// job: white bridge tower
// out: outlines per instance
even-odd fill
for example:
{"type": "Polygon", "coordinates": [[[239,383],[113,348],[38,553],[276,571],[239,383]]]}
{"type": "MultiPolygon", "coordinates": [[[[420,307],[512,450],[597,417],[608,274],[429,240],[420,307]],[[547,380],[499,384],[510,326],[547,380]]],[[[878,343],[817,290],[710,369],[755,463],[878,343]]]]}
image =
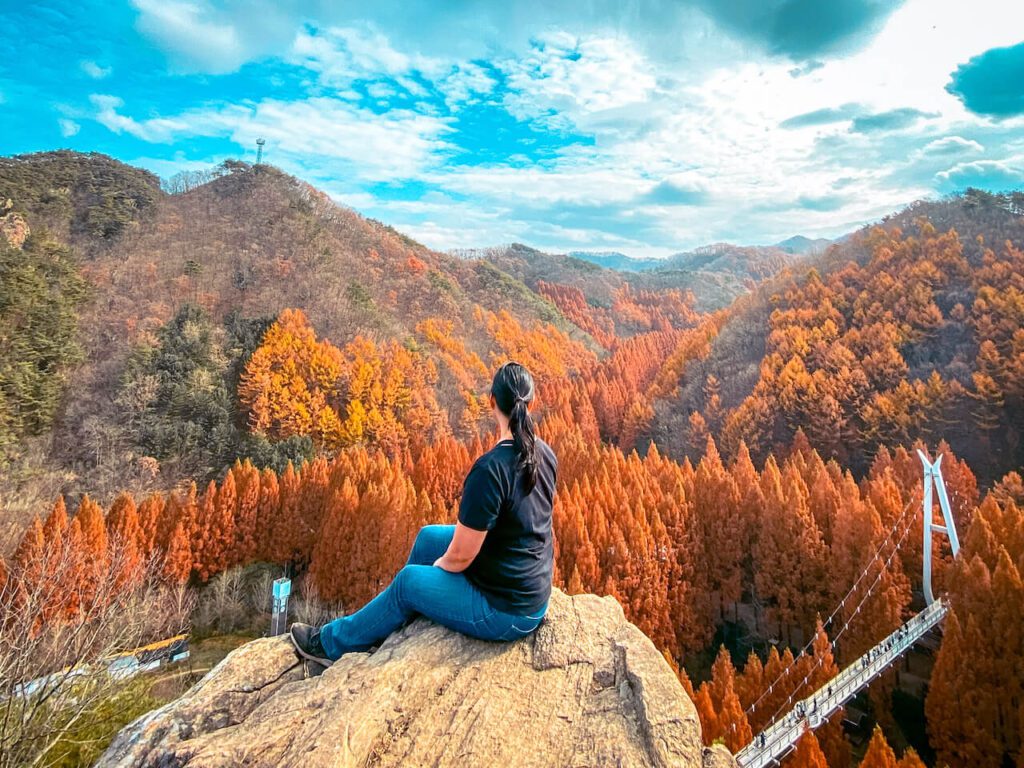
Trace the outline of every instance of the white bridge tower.
{"type": "Polygon", "coordinates": [[[923,508],[923,588],[926,604],[931,605],[935,600],[931,583],[932,565],[933,533],[943,533],[948,537],[953,556],[957,556],[959,549],[959,542],[951,509],[940,467],[942,455],[938,456],[934,462],[930,462],[925,454],[919,449],[917,453],[924,467],[923,508]],[[933,491],[937,494],[945,525],[933,523],[933,491]]]}

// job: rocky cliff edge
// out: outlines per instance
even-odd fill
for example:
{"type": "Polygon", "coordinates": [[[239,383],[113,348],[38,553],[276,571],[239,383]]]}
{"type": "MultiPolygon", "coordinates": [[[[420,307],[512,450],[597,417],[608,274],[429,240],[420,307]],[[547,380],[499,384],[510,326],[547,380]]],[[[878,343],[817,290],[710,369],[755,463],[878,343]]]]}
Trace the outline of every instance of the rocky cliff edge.
{"type": "Polygon", "coordinates": [[[325,767],[408,766],[511,767],[648,766],[694,768],[727,768],[735,764],[724,747],[703,748],[696,710],[669,666],[650,640],[625,618],[621,607],[612,597],[569,596],[555,588],[544,621],[533,635],[505,644],[469,638],[420,617],[392,635],[373,653],[349,653],[317,677],[298,660],[286,638],[259,639],[235,650],[181,698],[148,714],[121,730],[97,765],[106,768],[135,766],[209,768],[224,766],[282,766],[325,767]]]}

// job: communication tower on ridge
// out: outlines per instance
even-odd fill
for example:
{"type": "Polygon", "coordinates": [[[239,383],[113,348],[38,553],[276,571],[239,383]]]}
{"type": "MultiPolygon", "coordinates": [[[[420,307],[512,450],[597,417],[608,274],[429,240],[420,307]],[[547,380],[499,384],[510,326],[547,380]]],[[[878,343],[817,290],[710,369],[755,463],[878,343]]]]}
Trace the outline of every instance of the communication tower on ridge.
{"type": "Polygon", "coordinates": [[[264,138],[259,138],[256,140],[257,148],[257,157],[255,165],[258,166],[260,165],[262,160],[263,148],[266,142],[264,138]]]}

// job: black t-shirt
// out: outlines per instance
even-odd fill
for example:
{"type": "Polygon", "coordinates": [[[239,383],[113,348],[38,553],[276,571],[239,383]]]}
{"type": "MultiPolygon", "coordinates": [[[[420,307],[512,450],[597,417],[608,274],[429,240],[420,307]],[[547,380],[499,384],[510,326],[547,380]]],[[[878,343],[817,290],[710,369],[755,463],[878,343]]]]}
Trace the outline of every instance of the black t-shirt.
{"type": "Polygon", "coordinates": [[[516,467],[518,458],[511,440],[503,440],[477,459],[465,478],[458,519],[466,527],[488,532],[478,554],[464,572],[468,579],[480,589],[494,608],[509,613],[524,615],[536,612],[548,601],[552,588],[554,548],[552,526],[552,508],[555,490],[557,460],[550,446],[538,438],[536,442],[537,470],[536,485],[529,494],[524,493],[521,474],[516,467]]]}

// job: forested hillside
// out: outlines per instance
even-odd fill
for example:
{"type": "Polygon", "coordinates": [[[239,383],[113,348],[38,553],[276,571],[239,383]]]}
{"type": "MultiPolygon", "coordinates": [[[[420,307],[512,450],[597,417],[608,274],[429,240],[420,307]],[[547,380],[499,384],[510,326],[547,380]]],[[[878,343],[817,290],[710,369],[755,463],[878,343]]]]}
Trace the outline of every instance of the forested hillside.
{"type": "Polygon", "coordinates": [[[58,151],[18,157],[0,157],[0,199],[11,200],[14,210],[26,213],[35,228],[44,228],[60,239],[89,254],[113,241],[132,225],[146,218],[161,196],[159,178],[150,172],[124,164],[99,153],[84,154],[67,151],[58,151]]]}
{"type": "MultiPolygon", "coordinates": [[[[250,418],[237,402],[242,368],[276,318],[289,307],[344,359],[346,389],[327,395],[337,412],[363,408],[370,432],[389,445],[398,439],[377,422],[401,423],[381,411],[404,410],[401,393],[426,387],[430,403],[405,420],[422,428],[424,437],[452,434],[466,439],[481,425],[490,368],[501,355],[517,355],[544,374],[577,375],[607,355],[614,338],[595,339],[603,326],[577,326],[550,299],[487,258],[462,259],[431,251],[385,225],[338,206],[317,190],[268,166],[227,162],[199,184],[177,185],[175,195],[162,192],[155,176],[102,156],[59,152],[4,159],[0,164],[0,198],[12,201],[8,217],[21,217],[34,234],[22,248],[5,250],[23,271],[44,248],[76,267],[70,275],[83,286],[47,280],[47,288],[67,311],[46,312],[38,290],[15,284],[16,272],[4,273],[13,300],[28,301],[40,312],[37,324],[20,335],[40,357],[34,368],[50,394],[26,394],[24,376],[6,375],[0,392],[9,393],[0,442],[9,458],[29,455],[34,465],[23,474],[38,479],[40,466],[54,475],[46,487],[76,494],[87,490],[109,499],[123,486],[142,491],[215,476],[238,456],[250,456],[275,467],[314,455],[313,438],[300,430],[282,440],[280,432],[249,431],[250,418]],[[54,342],[46,353],[38,344],[44,334],[54,342]],[[33,444],[14,445],[17,437],[38,437],[33,444]]],[[[619,274],[600,269],[599,282],[579,282],[591,301],[615,310],[622,335],[691,327],[698,321],[689,297],[671,289],[634,294],[619,274]]],[[[24,483],[5,502],[26,511],[24,483]]],[[[5,317],[24,325],[28,321],[11,303],[5,317]]]]}
{"type": "Polygon", "coordinates": [[[32,230],[2,251],[0,407],[8,544],[0,569],[7,629],[30,607],[32,632],[55,638],[155,583],[173,591],[200,590],[257,561],[288,573],[333,611],[357,608],[389,582],[421,524],[454,521],[465,471],[492,440],[486,397],[493,367],[510,357],[528,366],[538,381],[537,428],[559,456],[555,583],[567,591],[614,595],[692,689],[707,740],[741,748],[793,696],[803,696],[919,610],[922,566],[921,468],[914,449],[941,455],[963,551],[956,561],[940,546],[932,564],[953,605],[941,650],[908,675],[885,673],[859,703],[882,728],[866,747],[844,737],[840,716],[803,741],[786,766],[896,765],[890,741],[907,767],[928,763],[998,768],[1022,760],[1024,655],[1019,606],[1024,603],[1024,488],[1020,439],[1024,370],[1024,220],[1020,197],[979,194],[916,205],[776,274],[768,267],[733,303],[712,311],[669,269],[652,281],[518,246],[462,257],[435,253],[271,167],[226,163],[203,184],[168,195],[145,174],[101,157],[53,153],[0,162],[0,190],[32,230]]]}
{"type": "Polygon", "coordinates": [[[678,382],[679,390],[655,402],[655,414],[641,438],[652,439],[674,455],[700,456],[707,434],[718,436],[727,453],[733,455],[741,439],[758,459],[791,442],[797,430],[803,430],[815,448],[862,473],[880,447],[945,439],[990,482],[1024,463],[1021,441],[1021,389],[1024,360],[1022,289],[1024,221],[1020,196],[993,196],[978,192],[945,202],[917,204],[875,228],[865,230],[815,260],[813,268],[789,270],[736,302],[705,360],[696,362],[678,382]]]}

